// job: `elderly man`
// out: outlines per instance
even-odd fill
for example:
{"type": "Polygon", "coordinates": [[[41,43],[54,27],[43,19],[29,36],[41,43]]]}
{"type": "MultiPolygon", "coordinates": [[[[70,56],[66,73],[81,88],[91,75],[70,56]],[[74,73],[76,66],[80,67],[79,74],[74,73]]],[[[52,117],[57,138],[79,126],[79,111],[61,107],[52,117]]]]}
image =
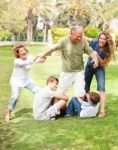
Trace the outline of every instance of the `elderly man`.
{"type": "Polygon", "coordinates": [[[83,35],[84,34],[83,27],[79,26],[74,26],[70,31],[70,32],[69,36],[63,38],[55,44],[49,49],[41,55],[40,56],[40,57],[44,57],[50,54],[54,51],[59,50],[61,51],[62,65],[62,71],[60,75],[59,84],[59,89],[60,93],[65,93],[70,85],[73,84],[74,84],[75,92],[75,96],[81,97],[82,98],[84,96],[85,92],[84,70],[83,54],[85,53],[87,54],[93,59],[94,63],[94,68],[98,66],[98,64],[97,53],[91,49],[83,35]]]}

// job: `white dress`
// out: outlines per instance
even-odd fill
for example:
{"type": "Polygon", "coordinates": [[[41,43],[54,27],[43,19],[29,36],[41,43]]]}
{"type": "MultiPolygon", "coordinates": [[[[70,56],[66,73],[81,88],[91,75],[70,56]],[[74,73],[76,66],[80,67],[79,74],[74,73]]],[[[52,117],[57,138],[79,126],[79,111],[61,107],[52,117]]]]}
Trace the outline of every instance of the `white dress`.
{"type": "Polygon", "coordinates": [[[16,85],[19,87],[23,87],[25,86],[32,81],[30,77],[29,76],[29,71],[31,67],[31,65],[33,62],[31,56],[28,56],[26,60],[23,60],[19,58],[16,58],[14,61],[14,66],[12,74],[10,80],[10,84],[13,85],[15,84],[16,85]]]}

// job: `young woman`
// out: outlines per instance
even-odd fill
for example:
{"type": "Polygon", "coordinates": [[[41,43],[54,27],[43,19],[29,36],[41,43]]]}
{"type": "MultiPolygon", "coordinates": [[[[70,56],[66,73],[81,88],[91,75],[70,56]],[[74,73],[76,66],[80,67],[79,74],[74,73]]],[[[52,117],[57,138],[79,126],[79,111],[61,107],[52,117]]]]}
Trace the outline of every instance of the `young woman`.
{"type": "Polygon", "coordinates": [[[101,32],[97,40],[92,39],[90,38],[86,38],[91,44],[92,47],[94,51],[96,51],[98,55],[99,64],[97,68],[94,69],[93,67],[94,61],[93,62],[91,58],[89,58],[87,64],[85,68],[85,87],[86,93],[89,93],[90,89],[90,86],[94,75],[95,75],[97,83],[97,90],[99,91],[100,97],[100,111],[98,117],[104,117],[105,115],[105,67],[110,61],[114,55],[114,44],[112,40],[112,38],[109,33],[105,32],[101,32]]]}

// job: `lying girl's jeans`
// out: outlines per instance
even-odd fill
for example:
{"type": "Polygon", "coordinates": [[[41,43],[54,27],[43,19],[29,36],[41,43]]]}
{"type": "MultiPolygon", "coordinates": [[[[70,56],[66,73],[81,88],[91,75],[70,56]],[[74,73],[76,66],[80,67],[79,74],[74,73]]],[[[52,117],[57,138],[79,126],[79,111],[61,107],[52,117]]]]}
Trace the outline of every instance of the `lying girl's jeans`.
{"type": "Polygon", "coordinates": [[[80,111],[83,110],[81,108],[81,104],[76,97],[73,97],[70,101],[68,106],[66,110],[66,114],[67,116],[80,115],[80,111]]]}
{"type": "MultiPolygon", "coordinates": [[[[11,85],[11,91],[12,95],[9,101],[8,108],[9,110],[13,110],[14,107],[16,103],[19,96],[20,88],[22,88],[16,85],[11,85]]],[[[31,82],[24,87],[25,88],[29,90],[34,93],[40,92],[39,91],[40,89],[35,83],[31,82]]]]}

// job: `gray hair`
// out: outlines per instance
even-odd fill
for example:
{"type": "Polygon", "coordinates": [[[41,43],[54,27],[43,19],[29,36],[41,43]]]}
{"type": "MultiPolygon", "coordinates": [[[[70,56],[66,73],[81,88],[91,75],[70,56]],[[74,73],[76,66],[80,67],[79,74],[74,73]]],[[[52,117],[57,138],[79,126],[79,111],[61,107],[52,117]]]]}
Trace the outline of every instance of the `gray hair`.
{"type": "Polygon", "coordinates": [[[75,27],[71,28],[70,33],[77,32],[75,31],[79,31],[83,32],[83,30],[84,30],[82,26],[78,25],[80,26],[73,26],[75,27]]]}

